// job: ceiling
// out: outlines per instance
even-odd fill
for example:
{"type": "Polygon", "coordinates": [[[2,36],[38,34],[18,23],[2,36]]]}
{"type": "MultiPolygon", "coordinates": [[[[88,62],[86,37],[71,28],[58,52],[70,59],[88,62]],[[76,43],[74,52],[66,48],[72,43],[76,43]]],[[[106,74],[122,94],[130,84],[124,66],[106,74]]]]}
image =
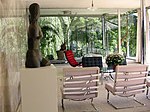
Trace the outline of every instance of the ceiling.
{"type": "MultiPolygon", "coordinates": [[[[94,15],[107,13],[110,14],[117,14],[117,10],[120,9],[120,12],[123,13],[127,12],[127,11],[135,9],[140,8],[140,1],[142,0],[93,0],[94,4],[94,8],[97,8],[93,11],[86,9],[92,6],[92,0],[23,0],[25,3],[25,5],[27,9],[30,5],[31,4],[35,2],[39,4],[41,9],[41,15],[66,15],[70,14],[77,15],[94,15]]],[[[145,7],[150,6],[150,0],[145,0],[145,7]]]]}

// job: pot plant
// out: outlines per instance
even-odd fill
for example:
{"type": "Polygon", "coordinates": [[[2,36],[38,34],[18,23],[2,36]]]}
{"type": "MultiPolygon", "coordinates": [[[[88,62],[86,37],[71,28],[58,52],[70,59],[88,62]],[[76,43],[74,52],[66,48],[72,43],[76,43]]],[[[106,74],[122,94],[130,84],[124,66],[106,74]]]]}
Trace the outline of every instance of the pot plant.
{"type": "Polygon", "coordinates": [[[123,63],[125,60],[124,56],[118,53],[113,53],[115,54],[109,54],[106,58],[106,63],[108,66],[109,67],[113,68],[115,71],[115,67],[118,65],[123,64],[123,63]]]}

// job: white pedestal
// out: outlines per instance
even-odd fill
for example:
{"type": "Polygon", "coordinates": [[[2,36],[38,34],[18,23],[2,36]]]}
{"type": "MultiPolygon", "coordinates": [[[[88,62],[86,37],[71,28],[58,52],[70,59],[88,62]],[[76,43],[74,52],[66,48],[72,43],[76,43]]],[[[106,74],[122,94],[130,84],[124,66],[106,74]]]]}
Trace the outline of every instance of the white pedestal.
{"type": "Polygon", "coordinates": [[[21,88],[22,106],[22,112],[58,112],[57,99],[57,76],[56,69],[52,64],[51,66],[36,68],[25,68],[20,70],[21,80],[21,88]]]}

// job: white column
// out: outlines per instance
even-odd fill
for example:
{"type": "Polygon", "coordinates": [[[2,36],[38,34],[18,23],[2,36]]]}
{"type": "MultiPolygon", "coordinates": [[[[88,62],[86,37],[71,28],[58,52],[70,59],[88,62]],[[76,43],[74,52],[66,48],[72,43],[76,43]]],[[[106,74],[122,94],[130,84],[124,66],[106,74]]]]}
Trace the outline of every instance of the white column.
{"type": "Polygon", "coordinates": [[[137,21],[137,37],[136,44],[137,42],[136,47],[136,62],[141,62],[141,11],[139,8],[137,11],[138,16],[137,21]]]}
{"type": "Polygon", "coordinates": [[[122,53],[121,48],[121,28],[120,15],[120,9],[118,9],[118,49],[119,53],[122,53]]]}
{"type": "Polygon", "coordinates": [[[149,15],[150,15],[148,11],[148,8],[146,11],[146,62],[145,63],[150,65],[150,57],[149,59],[150,55],[150,49],[149,51],[150,45],[150,36],[149,27],[150,29],[149,22],[149,15]]]}
{"type": "Polygon", "coordinates": [[[146,19],[145,10],[145,0],[141,0],[141,63],[144,64],[145,62],[145,58],[146,52],[145,47],[146,47],[145,43],[146,43],[145,41],[146,37],[145,39],[146,35],[145,37],[146,30],[146,26],[145,28],[146,24],[145,19],[146,19]]]}

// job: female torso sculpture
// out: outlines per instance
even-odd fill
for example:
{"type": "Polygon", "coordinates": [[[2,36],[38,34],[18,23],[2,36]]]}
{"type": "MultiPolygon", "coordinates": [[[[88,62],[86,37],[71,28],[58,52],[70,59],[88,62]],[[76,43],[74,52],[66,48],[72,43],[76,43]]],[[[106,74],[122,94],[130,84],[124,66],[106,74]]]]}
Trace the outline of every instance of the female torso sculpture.
{"type": "Polygon", "coordinates": [[[39,46],[40,44],[40,39],[41,39],[43,35],[40,27],[38,24],[38,19],[40,15],[39,11],[40,9],[38,4],[36,3],[34,3],[30,5],[29,9],[30,13],[30,17],[29,19],[30,23],[28,31],[28,50],[26,56],[26,61],[25,66],[28,68],[35,68],[40,67],[40,62],[41,64],[42,59],[39,46]]]}

